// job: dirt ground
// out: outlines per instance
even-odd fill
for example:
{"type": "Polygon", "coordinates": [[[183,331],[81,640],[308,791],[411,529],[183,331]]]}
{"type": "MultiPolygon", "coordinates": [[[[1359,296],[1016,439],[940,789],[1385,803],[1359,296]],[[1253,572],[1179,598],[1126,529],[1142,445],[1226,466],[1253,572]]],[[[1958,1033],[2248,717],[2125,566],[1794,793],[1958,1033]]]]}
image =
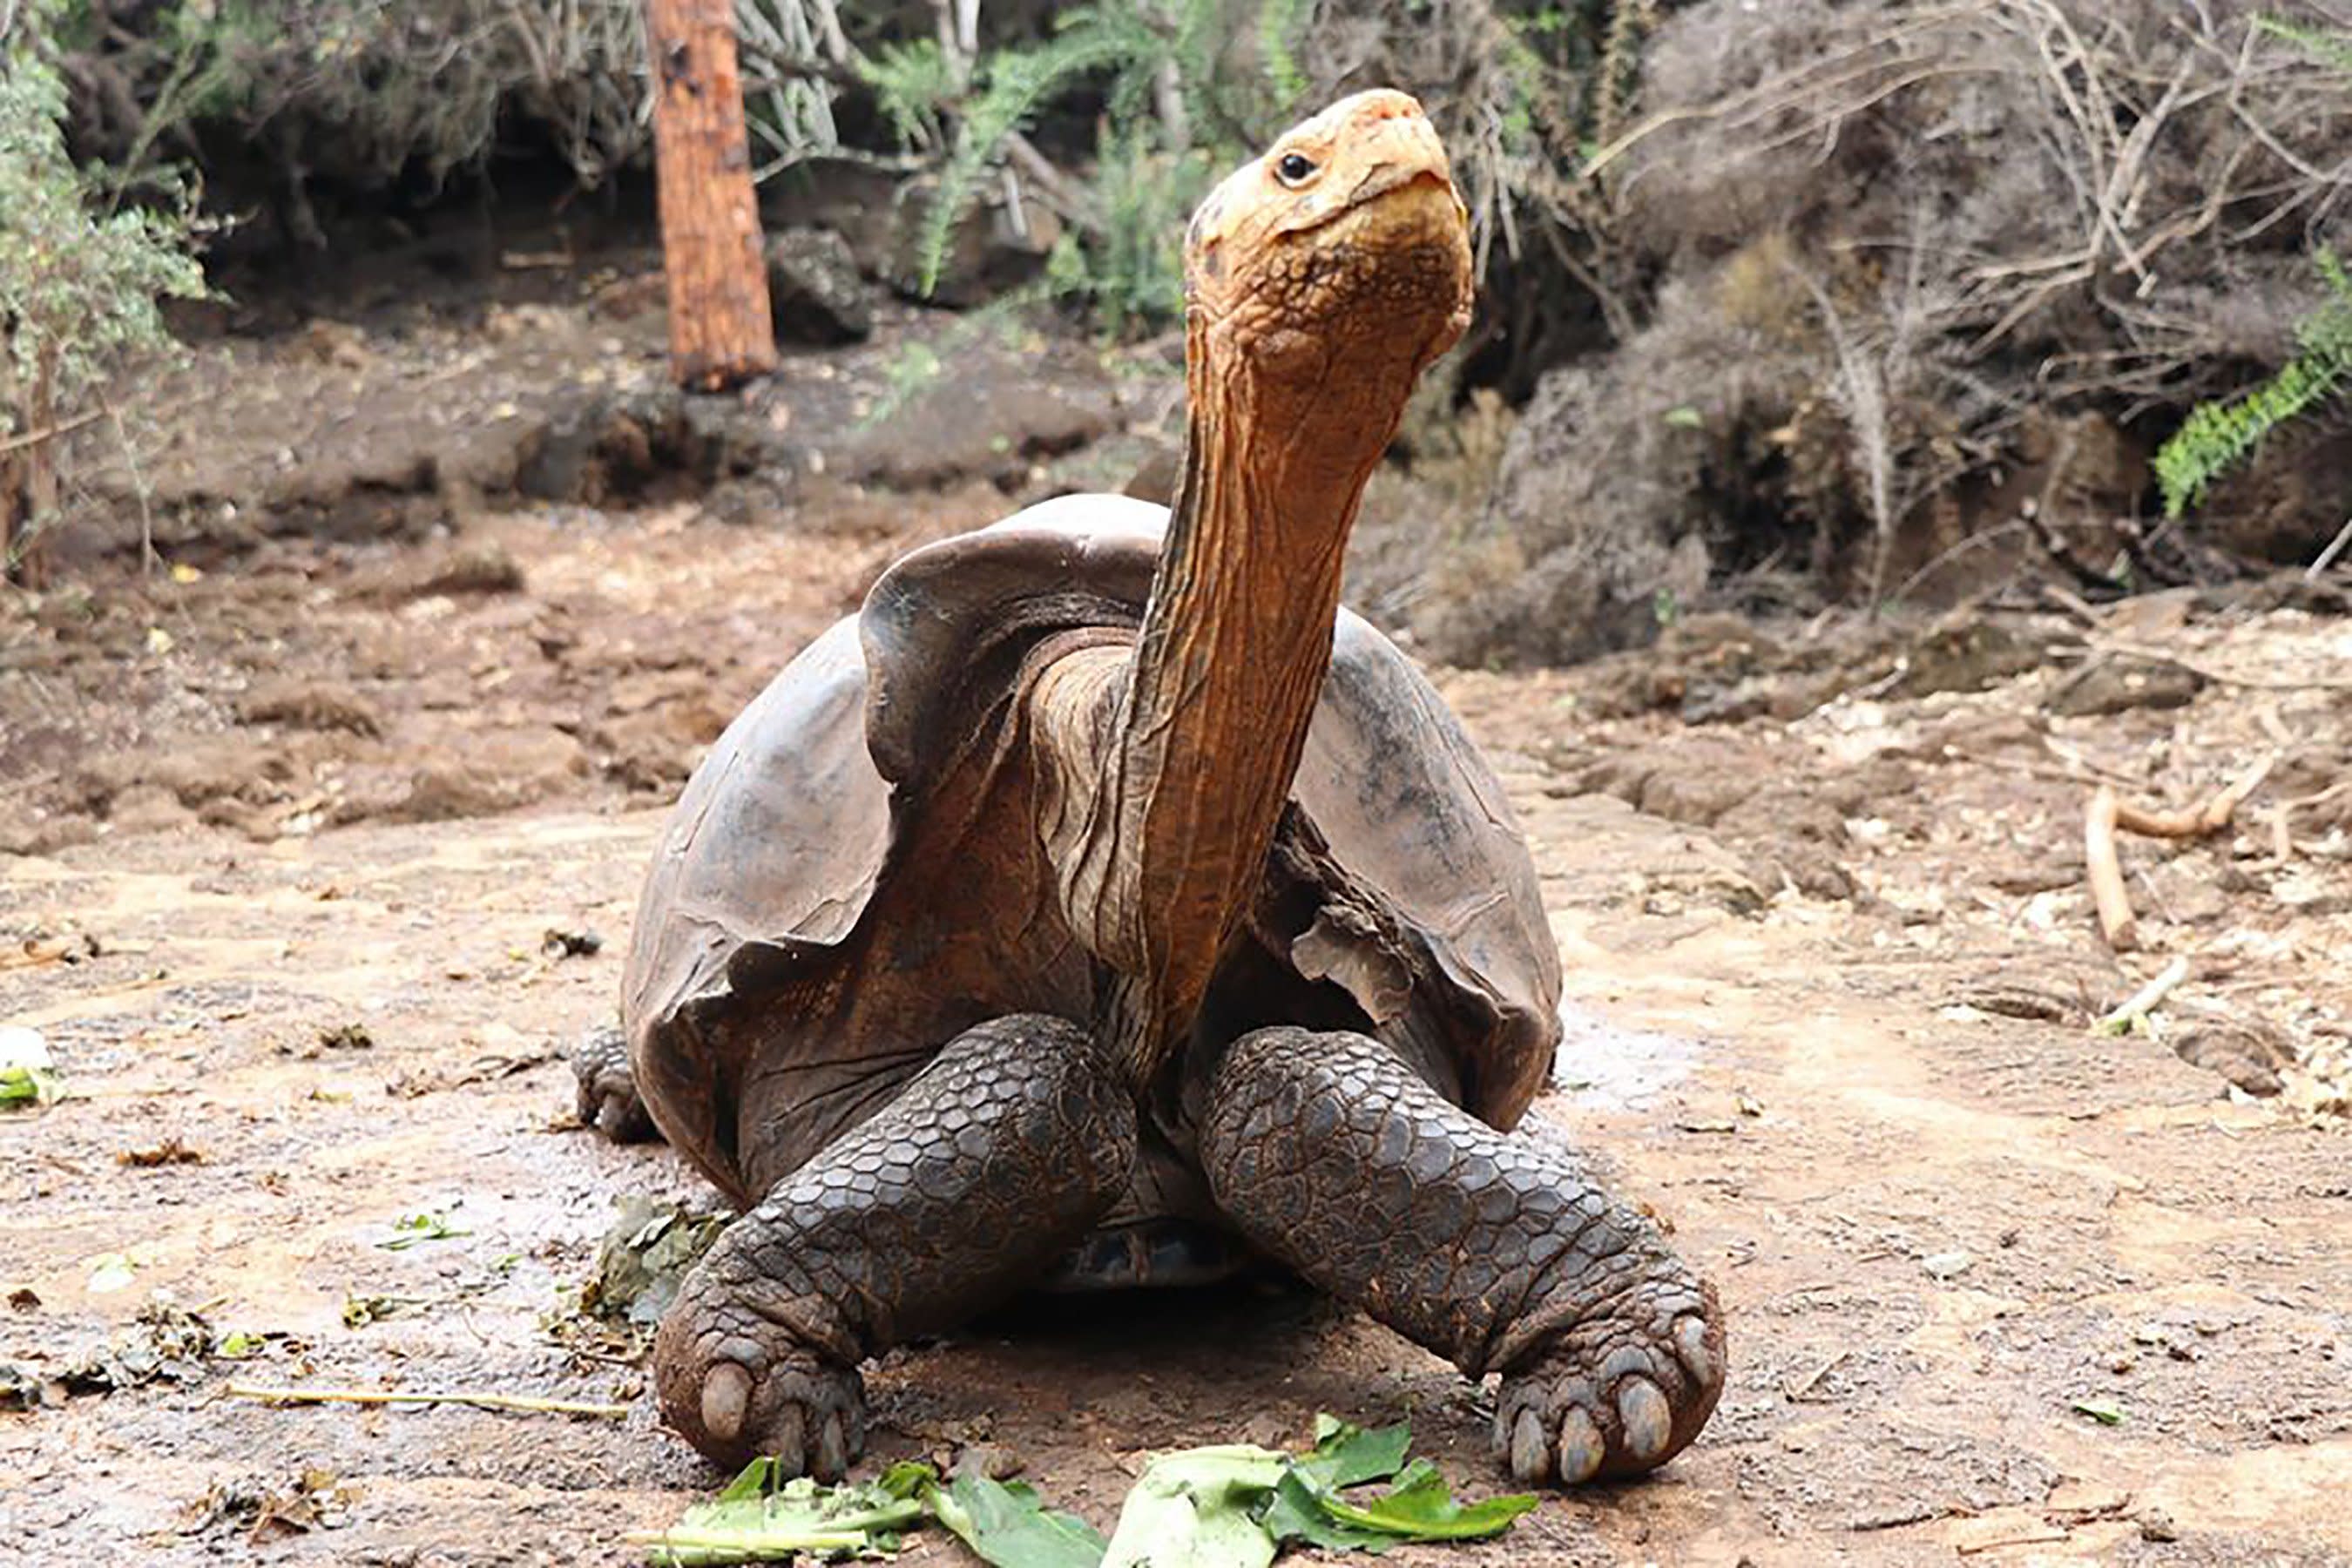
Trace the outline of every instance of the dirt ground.
{"type": "MultiPolygon", "coordinates": [[[[1441,683],[1501,763],[1533,842],[1566,958],[1570,1029],[1540,1117],[1612,1169],[1721,1285],[1734,1367],[1726,1400],[1703,1438],[1643,1484],[1553,1499],[1501,1542],[1397,1556],[1404,1563],[2352,1563],[2352,624],[2326,593],[2255,587],[2103,609],[2038,601],[1948,623],[1676,626],[1657,651],[1563,673],[1442,673],[1441,683]],[[2116,957],[2101,943],[2084,889],[2082,816],[2092,785],[2147,806],[2188,806],[2274,755],[2276,763],[2228,826],[2200,839],[2126,838],[2141,945],[2116,957]],[[2100,1033],[2091,1025],[2179,954],[2189,976],[2158,1007],[2153,1032],[2100,1033]]],[[[903,349],[853,350],[810,362],[829,366],[838,418],[749,412],[804,442],[793,482],[745,499],[726,485],[538,500],[499,478],[402,479],[390,521],[340,541],[292,524],[229,534],[188,500],[243,482],[252,417],[200,442],[209,474],[165,465],[167,564],[144,576],[106,560],[0,620],[0,1020],[46,1036],[70,1094],[40,1112],[0,1115],[0,1553],[29,1562],[624,1563],[625,1531],[664,1524],[718,1479],[654,1423],[641,1377],[611,1346],[564,1331],[625,1194],[699,1197],[661,1148],[618,1150],[577,1129],[561,1052],[611,1008],[635,893],[663,805],[717,728],[909,542],[987,520],[1066,471],[1049,463],[1129,461],[1108,414],[1008,470],[927,476],[944,487],[916,497],[842,479],[817,431],[849,428],[903,349]],[[457,1408],[273,1407],[230,1394],[230,1384],[489,1391],[628,1406],[625,1420],[457,1408]]],[[[870,1373],[876,1461],[991,1447],[1060,1504],[1107,1527],[1150,1450],[1244,1438],[1299,1442],[1318,1410],[1370,1423],[1411,1415],[1422,1447],[1474,1492],[1501,1489],[1485,1449],[1488,1404],[1445,1367],[1362,1319],[1269,1283],[1205,1295],[1030,1307],[890,1357],[870,1373]]],[[[398,416],[438,441],[415,384],[436,374],[380,330],[219,353],[216,387],[268,382],[278,420],[315,419],[286,449],[292,488],[246,497],[242,512],[280,516],[333,451],[393,446],[375,391],[408,387],[398,416]]],[[[502,366],[494,355],[425,387],[445,407],[494,408],[542,359],[502,366]]],[[[512,341],[588,364],[617,352],[572,315],[512,341]]],[[[1111,378],[1071,375],[1047,399],[1067,411],[1132,406],[1111,378]]],[[[643,371],[643,324],[624,322],[619,358],[643,371]]]]}

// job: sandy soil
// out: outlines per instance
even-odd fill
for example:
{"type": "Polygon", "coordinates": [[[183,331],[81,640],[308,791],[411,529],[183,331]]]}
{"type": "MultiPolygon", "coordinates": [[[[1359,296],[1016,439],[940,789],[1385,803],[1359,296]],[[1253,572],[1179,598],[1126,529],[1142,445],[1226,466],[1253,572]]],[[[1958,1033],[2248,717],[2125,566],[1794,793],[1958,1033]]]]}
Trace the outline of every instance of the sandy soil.
{"type": "MultiPolygon", "coordinates": [[[[1650,1482],[1550,1500],[1502,1543],[1397,1559],[1469,1563],[2352,1563],[2352,1121],[2345,1116],[2352,899],[2343,767],[2352,633],[2291,599],[2178,595],[2112,610],[1892,629],[1685,626],[1656,654],[1541,677],[1454,673],[1443,684],[1502,763],[1537,851],[1568,964],[1569,1045],[1538,1110],[1671,1222],[1732,1311],[1733,1384],[1699,1446],[1650,1482]],[[2148,805],[2194,804],[2274,750],[2280,762],[2231,827],[2197,842],[2126,841],[2143,949],[2109,957],[2082,893],[2081,810],[2096,779],[2148,805]],[[2150,1037],[2088,1026],[2178,952],[2192,963],[2150,1037]]],[[[917,504],[843,491],[731,526],[689,498],[648,511],[499,510],[423,544],[264,541],[185,581],[108,578],[10,620],[0,731],[15,793],[0,879],[0,1019],[45,1033],[72,1096],[45,1111],[2,1116],[0,1360],[51,1379],[95,1354],[103,1388],[0,1417],[7,1555],[75,1562],[623,1563],[623,1531],[664,1523],[718,1479],[656,1426],[629,1359],[562,1331],[621,1195],[697,1195],[666,1150],[612,1148],[572,1126],[564,1044],[610,1008],[641,866],[695,747],[907,539],[982,520],[1004,504],[987,483],[917,504]],[[228,1394],[231,1382],[497,1392],[626,1404],[626,1419],[428,1409],[272,1408],[228,1394]],[[210,1326],[181,1337],[140,1315],[164,1296],[210,1326]],[[388,1250],[416,1214],[462,1234],[388,1250]],[[550,930],[601,936],[593,954],[551,952],[550,930]]],[[[877,1460],[993,1447],[1053,1499],[1103,1525],[1150,1449],[1231,1439],[1296,1442],[1319,1409],[1370,1422],[1403,1416],[1461,1484],[1494,1489],[1480,1390],[1363,1319],[1263,1284],[1199,1296],[1034,1307],[890,1357],[871,1373],[877,1460]]]]}

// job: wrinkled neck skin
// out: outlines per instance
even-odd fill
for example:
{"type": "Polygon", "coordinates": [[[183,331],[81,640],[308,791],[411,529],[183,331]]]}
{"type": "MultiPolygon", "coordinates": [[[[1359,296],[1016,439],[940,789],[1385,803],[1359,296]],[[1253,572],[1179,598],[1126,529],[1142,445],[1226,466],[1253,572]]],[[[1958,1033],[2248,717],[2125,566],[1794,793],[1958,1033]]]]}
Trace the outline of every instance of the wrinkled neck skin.
{"type": "Polygon", "coordinates": [[[1188,330],[1189,426],[1185,469],[1144,620],[1131,658],[1067,661],[1040,680],[1040,737],[1066,765],[1049,769],[1045,842],[1073,931],[1113,973],[1098,1023],[1139,1088],[1149,1082],[1187,1033],[1227,939],[1258,883],[1329,667],[1346,543],[1367,481],[1394,432],[1414,378],[1444,342],[1399,342],[1391,322],[1354,342],[1322,342],[1299,332],[1211,318],[1196,309],[1188,330]]]}

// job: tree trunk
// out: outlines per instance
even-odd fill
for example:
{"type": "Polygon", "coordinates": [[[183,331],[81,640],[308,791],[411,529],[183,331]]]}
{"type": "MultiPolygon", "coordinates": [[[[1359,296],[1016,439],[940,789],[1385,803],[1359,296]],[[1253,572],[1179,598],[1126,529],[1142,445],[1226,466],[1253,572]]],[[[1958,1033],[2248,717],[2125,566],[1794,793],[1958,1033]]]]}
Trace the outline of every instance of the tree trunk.
{"type": "MultiPolygon", "coordinates": [[[[51,345],[37,354],[32,385],[22,409],[24,428],[10,437],[16,444],[0,452],[0,582],[12,581],[37,591],[48,585],[46,531],[54,522],[59,497],[55,449],[57,350],[51,345]]],[[[6,348],[5,337],[0,339],[0,351],[6,348]]],[[[12,390],[0,385],[0,395],[12,390]]]]}
{"type": "Polygon", "coordinates": [[[646,0],[648,45],[657,86],[655,111],[658,197],[667,282],[672,374],[682,386],[717,391],[773,370],[777,364],[759,217],[752,186],[731,0],[646,0]]]}

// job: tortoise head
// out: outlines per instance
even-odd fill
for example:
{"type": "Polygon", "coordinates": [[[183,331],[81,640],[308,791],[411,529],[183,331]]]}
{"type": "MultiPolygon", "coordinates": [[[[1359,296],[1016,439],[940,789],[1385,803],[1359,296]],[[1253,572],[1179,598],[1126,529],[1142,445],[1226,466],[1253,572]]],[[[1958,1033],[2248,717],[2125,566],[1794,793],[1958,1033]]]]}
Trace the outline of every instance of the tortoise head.
{"type": "Polygon", "coordinates": [[[1459,337],[1469,319],[1474,287],[1466,211],[1452,182],[1444,149],[1417,100],[1402,92],[1378,89],[1344,99],[1280,136],[1264,154],[1230,175],[1200,205],[1187,236],[1186,275],[1191,310],[1216,349],[1239,355],[1261,377],[1328,384],[1335,371],[1355,377],[1395,364],[1407,382],[1459,337]]]}

